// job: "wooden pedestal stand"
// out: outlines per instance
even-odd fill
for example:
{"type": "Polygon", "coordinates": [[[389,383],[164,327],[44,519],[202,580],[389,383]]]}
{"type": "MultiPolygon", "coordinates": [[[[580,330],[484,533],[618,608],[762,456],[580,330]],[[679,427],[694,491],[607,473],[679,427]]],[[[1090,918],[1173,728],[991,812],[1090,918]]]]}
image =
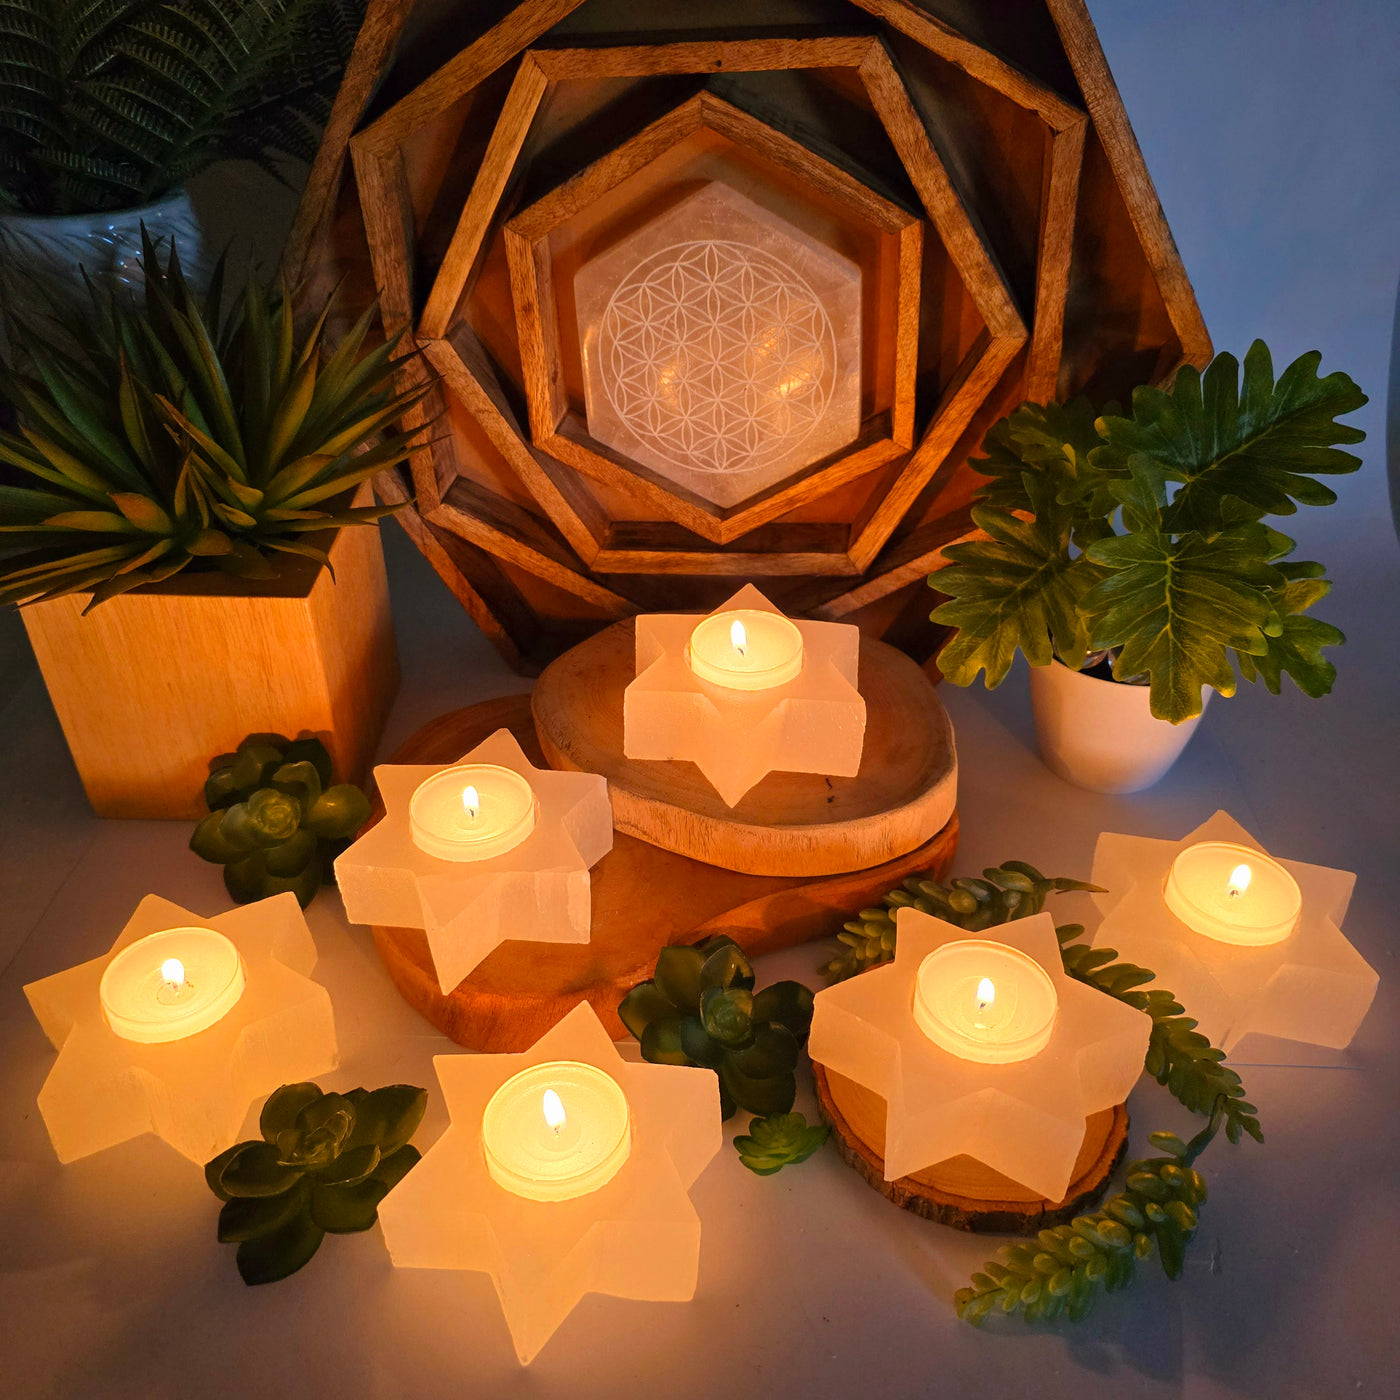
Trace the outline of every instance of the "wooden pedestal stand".
{"type": "MultiPolygon", "coordinates": [[[[870,904],[909,875],[926,871],[941,879],[956,850],[958,826],[955,812],[938,832],[896,858],[855,872],[820,878],[739,873],[666,850],[618,831],[613,850],[592,871],[592,936],[589,945],[507,942],[495,950],[449,995],[441,992],[422,930],[374,928],[376,949],[403,998],[444,1034],[476,1051],[521,1052],[581,1000],[589,1000],[615,1039],[626,1035],[616,1012],[628,989],[651,975],[659,948],[725,932],[755,957],[836,932],[845,917],[870,904]]],[[[530,697],[521,695],[483,703],[435,719],[407,741],[389,761],[403,764],[450,763],[500,727],[510,728],[534,763],[544,761],[531,717],[530,697]]]]}
{"type": "Polygon", "coordinates": [[[1066,1223],[1096,1203],[1127,1149],[1128,1115],[1124,1104],[1096,1114],[1087,1119],[1085,1138],[1066,1197],[1053,1203],[964,1154],[895,1181],[885,1181],[884,1144],[885,1101],[873,1092],[813,1062],[817,1096],[823,1116],[830,1123],[841,1157],[878,1191],[895,1204],[932,1221],[970,1231],[1033,1235],[1040,1229],[1066,1223]]]}
{"type": "Polygon", "coordinates": [[[532,703],[536,732],[551,767],[599,773],[608,779],[616,830],[696,859],[751,874],[811,877],[873,867],[913,852],[950,821],[956,808],[957,765],[951,726],[934,689],[921,668],[901,652],[876,640],[861,638],[859,687],[868,709],[860,772],[849,779],[780,771],[768,774],[731,809],[692,762],[630,760],[623,755],[623,692],[636,675],[634,623],[630,620],[614,624],[550,664],[536,685],[532,703]]]}

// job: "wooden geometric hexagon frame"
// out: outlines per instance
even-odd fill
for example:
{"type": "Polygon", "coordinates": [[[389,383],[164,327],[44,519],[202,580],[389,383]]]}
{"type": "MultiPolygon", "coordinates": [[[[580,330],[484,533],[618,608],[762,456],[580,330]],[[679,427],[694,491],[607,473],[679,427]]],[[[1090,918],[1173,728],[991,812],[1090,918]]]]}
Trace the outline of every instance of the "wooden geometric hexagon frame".
{"type": "MultiPolygon", "coordinates": [[[[927,146],[945,183],[936,191],[905,162],[926,208],[948,200],[972,210],[964,244],[948,252],[1012,271],[1012,312],[1031,325],[1026,354],[1011,350],[988,383],[952,385],[970,405],[959,432],[926,435],[912,457],[870,477],[878,486],[842,532],[779,520],[718,548],[682,530],[611,521],[571,468],[538,449],[522,428],[518,387],[503,383],[489,357],[468,355],[445,377],[544,515],[458,477],[448,444],[436,438],[412,464],[419,514],[399,517],[458,597],[508,657],[527,669],[571,639],[642,606],[687,605],[707,575],[770,575],[769,589],[788,610],[849,619],[900,642],[901,619],[928,613],[924,575],[940,566],[942,547],[969,532],[966,507],[975,478],[963,465],[988,425],[1022,398],[1088,390],[1106,398],[1143,379],[1163,381],[1183,362],[1204,364],[1211,345],[1082,0],[1006,0],[986,10],[938,0],[811,0],[812,22],[775,39],[763,0],[707,6],[706,21],[735,35],[724,40],[682,34],[692,12],[668,2],[624,9],[629,31],[655,26],[656,34],[618,34],[622,10],[604,0],[529,0],[514,7],[482,0],[451,15],[452,56],[415,87],[414,78],[444,50],[421,31],[415,0],[372,0],[306,190],[284,261],[289,274],[325,286],[345,273],[350,301],[378,292],[386,327],[411,330],[436,363],[453,303],[442,268],[416,322],[414,198],[396,136],[473,91],[498,136],[481,154],[448,258],[474,237],[463,282],[505,189],[544,90],[571,64],[634,65],[642,53],[653,70],[728,73],[742,67],[794,67],[793,45],[821,41],[833,66],[864,66],[878,37],[876,87],[896,119],[890,135],[900,154],[927,146]],[[529,578],[545,581],[553,598],[543,607],[529,578]],[[345,178],[352,135],[354,177],[345,178]]],[[[406,497],[403,481],[386,476],[382,493],[406,497]]],[[[413,359],[402,366],[406,379],[424,372],[413,359]]],[[[787,3],[784,22],[808,5],[787,3]]]]}
{"type": "MultiPolygon", "coordinates": [[[[585,475],[639,495],[668,518],[717,544],[728,544],[810,498],[887,464],[912,448],[922,234],[921,221],[773,127],[708,91],[693,95],[511,219],[503,227],[515,295],[531,435],[536,446],[585,475]],[[898,278],[893,294],[895,320],[893,406],[865,423],[855,441],[829,458],[791,474],[776,485],[731,508],[715,506],[592,440],[564,393],[558,320],[554,312],[550,236],[555,228],[703,128],[716,133],[790,170],[842,206],[850,217],[898,239],[898,278]]],[[[588,52],[591,66],[607,53],[588,52]]],[[[534,56],[527,51],[521,72],[534,56]]]]}

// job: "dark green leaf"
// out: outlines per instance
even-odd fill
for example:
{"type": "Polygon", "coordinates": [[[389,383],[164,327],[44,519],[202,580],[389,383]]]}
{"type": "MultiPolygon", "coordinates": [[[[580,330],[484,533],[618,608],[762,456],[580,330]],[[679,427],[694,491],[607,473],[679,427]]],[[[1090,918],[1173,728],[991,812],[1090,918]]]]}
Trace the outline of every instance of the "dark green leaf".
{"type": "Polygon", "coordinates": [[[298,1213],[285,1225],[272,1233],[239,1243],[237,1254],[237,1266],[244,1282],[250,1286],[278,1281],[296,1272],[308,1262],[318,1248],[325,1234],[306,1213],[298,1213]]]}
{"type": "Polygon", "coordinates": [[[657,987],[653,981],[646,981],[631,989],[619,1005],[619,1016],[627,1030],[639,1041],[648,1026],[653,1020],[674,1018],[678,1010],[657,987]]]}
{"type": "Polygon", "coordinates": [[[298,1082],[281,1086],[268,1097],[260,1114],[259,1129],[264,1139],[270,1143],[275,1143],[279,1135],[295,1127],[300,1114],[309,1105],[322,1097],[322,1091],[312,1082],[298,1082]]]}
{"type": "Polygon", "coordinates": [[[280,1162],[276,1148],[264,1141],[255,1140],[240,1145],[223,1165],[219,1175],[219,1189],[225,1198],[278,1195],[288,1190],[300,1180],[301,1171],[280,1162]]]}
{"type": "Polygon", "coordinates": [[[654,978],[655,985],[679,1012],[698,1013],[702,986],[701,978],[705,959],[700,950],[694,947],[668,946],[662,949],[658,956],[654,978]]]}
{"type": "Polygon", "coordinates": [[[370,817],[370,804],[364,793],[355,785],[341,784],[330,788],[321,794],[304,818],[304,828],[322,839],[341,839],[351,837],[370,817]]]}
{"type": "Polygon", "coordinates": [[[732,1057],[722,1064],[719,1071],[721,1082],[737,1106],[757,1115],[769,1115],[789,1112],[792,1108],[796,1092],[796,1078],[791,1074],[755,1079],[747,1077],[732,1064],[732,1057]]]}
{"type": "Polygon", "coordinates": [[[785,980],[770,985],[754,995],[752,1014],[755,1023],[776,1023],[786,1028],[800,1041],[805,1041],[812,1022],[814,998],[812,990],[797,981],[785,980]]]}
{"type": "Polygon", "coordinates": [[[735,1046],[747,1043],[752,1033],[751,1017],[753,994],[740,988],[727,989],[717,986],[705,987],[701,995],[701,1021],[704,1029],[709,1036],[726,1046],[735,1046]]]}
{"type": "Polygon", "coordinates": [[[306,1183],[300,1180],[295,1187],[277,1196],[231,1198],[222,1208],[219,1216],[217,1237],[220,1243],[236,1243],[278,1230],[307,1209],[308,1193],[306,1183]]]}
{"type": "Polygon", "coordinates": [[[673,1017],[651,1021],[647,1024],[640,1039],[642,1057],[652,1063],[683,1065],[690,1063],[681,1042],[680,1018],[673,1017]]]}
{"type": "Polygon", "coordinates": [[[378,1146],[382,1157],[389,1157],[408,1143],[420,1124],[426,1110],[427,1090],[410,1085],[389,1085],[372,1091],[355,1102],[355,1127],[346,1145],[353,1148],[372,1142],[378,1146]]]}
{"type": "Polygon", "coordinates": [[[312,1220],[322,1230],[333,1233],[355,1233],[370,1229],[376,1221],[378,1205],[387,1193],[387,1187],[371,1177],[351,1185],[327,1185],[318,1181],[312,1185],[310,1211],[312,1220]]]}

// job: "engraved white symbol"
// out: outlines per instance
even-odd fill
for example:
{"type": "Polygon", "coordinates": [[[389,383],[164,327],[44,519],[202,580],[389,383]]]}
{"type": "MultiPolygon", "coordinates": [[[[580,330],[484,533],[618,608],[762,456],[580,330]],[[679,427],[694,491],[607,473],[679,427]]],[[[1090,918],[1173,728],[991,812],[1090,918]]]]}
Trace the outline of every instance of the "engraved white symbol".
{"type": "Polygon", "coordinates": [[[618,417],[649,450],[672,465],[705,474],[743,473],[792,451],[818,425],[830,401],[836,370],[836,343],[830,320],[816,293],[800,275],[760,249],[739,242],[704,240],[673,244],[646,258],[615,290],[601,319],[599,347],[605,390],[618,417]]]}

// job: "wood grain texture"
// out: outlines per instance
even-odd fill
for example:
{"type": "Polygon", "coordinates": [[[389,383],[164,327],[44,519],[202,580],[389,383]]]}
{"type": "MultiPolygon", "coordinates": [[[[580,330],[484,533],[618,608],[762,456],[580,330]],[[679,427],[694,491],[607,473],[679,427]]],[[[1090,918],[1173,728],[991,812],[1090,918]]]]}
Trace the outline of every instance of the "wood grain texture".
{"type": "Polygon", "coordinates": [[[802,68],[831,68],[858,67],[872,42],[870,36],[850,36],[680,40],[602,48],[538,48],[531,53],[542,70],[553,81],[707,73],[775,71],[802,68]]]}
{"type": "Polygon", "coordinates": [[[217,574],[184,572],[165,582],[117,596],[82,617],[90,595],[71,595],[26,607],[21,615],[93,810],[106,817],[198,819],[207,813],[202,794],[210,758],[231,751],[249,732],[314,733],[328,745],[339,778],[362,781],[399,680],[381,542],[376,527],[348,527],[329,537],[308,537],[329,550],[336,578],[309,559],[291,558],[276,581],[244,581],[217,574]]]}
{"type": "Polygon", "coordinates": [[[1069,1189],[1062,1201],[1050,1202],[966,1154],[890,1182],[884,1178],[885,1101],[873,1092],[813,1062],[813,1076],[822,1117],[831,1125],[840,1156],[889,1201],[926,1219],[968,1231],[1034,1235],[1041,1229],[1067,1223],[1099,1202],[1112,1175],[1126,1153],[1129,1119],[1124,1104],[1090,1116],[1069,1189]]]}
{"type": "Polygon", "coordinates": [[[888,861],[922,845],[948,822],[956,807],[957,765],[951,726],[929,681],[911,659],[879,642],[862,640],[858,683],[868,711],[861,768],[852,779],[795,773],[770,773],[731,809],[691,762],[630,760],[623,755],[623,693],[635,676],[635,632],[631,620],[614,624],[553,662],[539,679],[532,699],[536,729],[545,755],[555,768],[602,773],[608,780],[616,830],[694,858],[748,873],[814,876],[864,868],[888,861]]]}
{"type": "Polygon", "coordinates": [[[413,0],[369,0],[350,58],[327,120],[283,252],[281,267],[288,284],[296,288],[320,260],[327,242],[337,200],[346,172],[346,160],[350,139],[395,49],[413,0]]]}
{"type": "Polygon", "coordinates": [[[513,168],[547,88],[547,80],[528,52],[522,59],[450,243],[431,290],[419,324],[419,334],[424,337],[440,337],[445,334],[453,311],[465,288],[513,168]]]}
{"type": "Polygon", "coordinates": [[[1125,204],[1180,341],[1183,359],[1202,369],[1212,357],[1212,343],[1193,290],[1084,0],[1046,0],[1090,115],[1106,151],[1125,204]]]}
{"type": "MultiPolygon", "coordinates": [[[[507,942],[493,952],[449,995],[441,992],[422,930],[374,928],[376,950],[403,998],[444,1034],[473,1050],[497,1053],[523,1051],[578,1002],[588,1000],[615,1039],[627,1038],[616,1008],[629,989],[651,975],[660,947],[728,933],[754,958],[836,933],[844,920],[913,873],[928,871],[942,879],[950,865],[958,842],[956,816],[933,839],[894,862],[854,874],[818,880],[739,874],[701,863],[619,833],[613,849],[592,871],[592,938],[588,945],[507,942]]],[[[530,697],[518,694],[439,717],[411,738],[391,757],[391,763],[450,763],[501,726],[512,730],[533,762],[544,762],[531,720],[530,697]]]]}
{"type": "Polygon", "coordinates": [[[1042,404],[1057,397],[1066,306],[1075,233],[1078,192],[1087,120],[1081,117],[1050,136],[1042,198],[1034,317],[1026,376],[1025,397],[1042,404]]]}

